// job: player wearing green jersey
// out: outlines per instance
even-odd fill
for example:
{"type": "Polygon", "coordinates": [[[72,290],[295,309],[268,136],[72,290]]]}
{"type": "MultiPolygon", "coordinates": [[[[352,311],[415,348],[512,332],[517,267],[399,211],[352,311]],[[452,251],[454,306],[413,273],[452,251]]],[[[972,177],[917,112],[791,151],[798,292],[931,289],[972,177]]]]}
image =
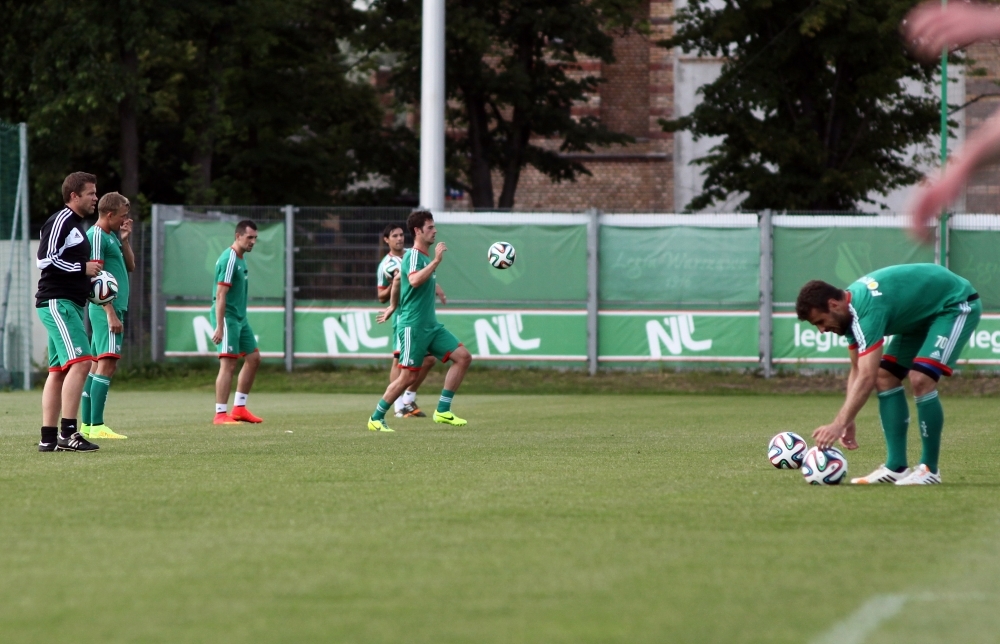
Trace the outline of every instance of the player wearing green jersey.
{"type": "MultiPolygon", "coordinates": [[[[389,385],[368,422],[368,429],[375,431],[392,432],[383,420],[392,403],[416,380],[425,356],[430,354],[444,362],[453,361],[445,377],[444,386],[433,418],[435,422],[459,426],[465,426],[468,422],[454,415],[450,408],[454,394],[458,389],[472,360],[471,353],[436,319],[435,304],[436,270],[443,260],[447,247],[443,242],[436,245],[434,259],[429,258],[428,251],[437,236],[432,214],[427,211],[415,211],[407,218],[407,226],[414,235],[414,247],[404,253],[400,269],[395,276],[393,289],[399,288],[399,314],[396,324],[400,373],[389,385]]],[[[380,323],[390,318],[396,309],[394,297],[389,306],[378,318],[380,323]]]]}
{"type": "MultiPolygon", "coordinates": [[[[393,296],[393,281],[399,269],[404,252],[405,242],[403,224],[388,224],[383,233],[383,239],[390,250],[379,264],[377,271],[377,295],[380,303],[388,303],[393,296]]],[[[416,404],[417,391],[436,361],[432,355],[426,356],[416,381],[405,390],[395,401],[395,417],[426,417],[416,404]]],[[[394,349],[392,366],[390,372],[390,382],[396,380],[400,371],[398,361],[399,353],[395,335],[396,319],[394,315],[392,340],[394,349]]],[[[442,304],[446,304],[446,297],[440,285],[436,285],[436,294],[442,304]]],[[[398,302],[398,282],[396,282],[395,301],[398,302]]]]}
{"type": "Polygon", "coordinates": [[[85,384],[81,404],[81,433],[90,438],[125,439],[125,435],[114,432],[104,423],[104,411],[110,385],[120,357],[125,319],[129,298],[129,273],[135,269],[135,258],[129,242],[132,226],[129,200],[116,191],[101,196],[98,206],[99,219],[88,232],[91,248],[91,260],[101,263],[102,270],[109,272],[117,281],[118,293],[115,299],[103,305],[89,304],[88,311],[91,327],[91,351],[95,358],[85,384]]]}
{"type": "Polygon", "coordinates": [[[217,425],[234,424],[241,422],[261,423],[262,419],[252,414],[247,408],[247,400],[261,360],[256,339],[247,319],[248,281],[249,277],[244,255],[252,251],[259,235],[254,221],[242,220],[236,226],[234,243],[222,253],[216,264],[215,273],[216,288],[211,313],[211,322],[215,327],[212,340],[218,347],[220,367],[216,382],[216,413],[213,423],[217,425]],[[245,361],[237,379],[237,390],[232,414],[227,413],[229,396],[237,360],[242,357],[245,361]]]}
{"type": "Polygon", "coordinates": [[[833,422],[815,430],[813,436],[819,448],[831,447],[838,438],[847,449],[857,449],[855,419],[873,389],[877,389],[881,424],[887,446],[887,461],[869,475],[851,480],[856,484],[891,483],[898,485],[921,485],[941,483],[938,464],[944,417],[936,386],[942,374],[948,377],[981,317],[981,302],[970,282],[939,265],[913,264],[885,267],[863,277],[844,290],[818,280],[808,282],[799,293],[795,308],[799,319],[810,322],[822,332],[832,332],[848,337],[851,363],[846,400],[833,422]],[[906,438],[910,414],[901,380],[909,376],[916,403],[922,446],[921,463],[911,471],[907,466],[906,438]],[[889,343],[885,344],[885,336],[892,336],[889,343]]]}

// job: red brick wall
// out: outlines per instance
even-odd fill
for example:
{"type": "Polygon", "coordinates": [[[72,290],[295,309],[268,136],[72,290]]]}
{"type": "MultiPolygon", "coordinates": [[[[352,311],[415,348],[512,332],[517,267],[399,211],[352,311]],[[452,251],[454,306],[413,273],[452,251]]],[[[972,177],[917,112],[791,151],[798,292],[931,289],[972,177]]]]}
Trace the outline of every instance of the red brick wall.
{"type": "MultiPolygon", "coordinates": [[[[967,55],[974,63],[973,67],[983,69],[985,76],[967,76],[965,101],[970,101],[979,96],[1000,93],[1000,45],[995,42],[975,44],[968,49],[967,55]]],[[[968,184],[966,192],[965,212],[973,213],[1000,213],[1000,164],[992,164],[979,171],[968,184]]],[[[975,130],[1000,107],[1000,96],[987,96],[965,108],[966,138],[970,139],[975,136],[975,130]]],[[[959,100],[950,100],[953,104],[959,100]]]]}

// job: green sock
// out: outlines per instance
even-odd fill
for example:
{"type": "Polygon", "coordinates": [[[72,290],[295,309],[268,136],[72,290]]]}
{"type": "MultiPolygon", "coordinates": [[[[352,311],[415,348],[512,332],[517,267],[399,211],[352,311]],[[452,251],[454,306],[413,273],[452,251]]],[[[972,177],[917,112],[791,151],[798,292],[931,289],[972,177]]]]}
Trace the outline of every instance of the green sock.
{"type": "Polygon", "coordinates": [[[380,399],[378,403],[375,411],[371,417],[374,420],[383,420],[390,407],[390,403],[387,403],[384,399],[380,399]]]}
{"type": "Polygon", "coordinates": [[[91,408],[90,413],[91,425],[104,425],[104,410],[111,381],[111,377],[97,375],[93,375],[90,390],[90,404],[91,408]]]}
{"type": "Polygon", "coordinates": [[[901,386],[878,394],[880,420],[887,447],[886,467],[897,471],[907,467],[906,442],[910,411],[906,400],[904,388],[901,386]]]}
{"type": "Polygon", "coordinates": [[[81,400],[81,424],[91,425],[91,397],[90,390],[93,380],[93,373],[88,373],[88,374],[84,387],[81,400]]]}
{"type": "Polygon", "coordinates": [[[437,411],[441,413],[449,412],[454,394],[454,392],[443,388],[437,407],[437,411]]]}
{"type": "Polygon", "coordinates": [[[921,463],[927,466],[932,472],[937,473],[944,418],[943,410],[936,390],[916,399],[922,447],[921,463]]]}

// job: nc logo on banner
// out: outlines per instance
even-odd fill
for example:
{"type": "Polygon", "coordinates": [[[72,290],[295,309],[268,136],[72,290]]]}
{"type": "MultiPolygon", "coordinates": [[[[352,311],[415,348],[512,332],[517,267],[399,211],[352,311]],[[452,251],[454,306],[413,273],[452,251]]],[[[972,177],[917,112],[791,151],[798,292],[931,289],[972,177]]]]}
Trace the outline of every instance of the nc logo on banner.
{"type": "Polygon", "coordinates": [[[358,352],[360,346],[371,349],[378,349],[387,347],[389,343],[389,337],[372,338],[367,334],[373,326],[369,312],[357,311],[336,317],[328,317],[323,320],[323,327],[327,350],[329,355],[339,355],[341,351],[338,343],[343,346],[344,352],[351,353],[358,352]]]}
{"type": "Polygon", "coordinates": [[[654,358],[661,358],[663,354],[660,345],[665,346],[670,355],[678,355],[685,349],[694,352],[709,351],[713,343],[711,339],[697,341],[692,338],[694,327],[693,314],[664,317],[662,325],[658,320],[651,320],[646,323],[646,329],[650,354],[654,358]]]}
{"type": "Polygon", "coordinates": [[[478,319],[474,322],[478,351],[480,356],[491,356],[490,343],[500,355],[510,354],[512,348],[523,351],[535,350],[540,347],[541,338],[529,339],[521,339],[520,334],[523,330],[523,323],[521,314],[512,313],[492,317],[491,320],[483,319],[478,319]]]}

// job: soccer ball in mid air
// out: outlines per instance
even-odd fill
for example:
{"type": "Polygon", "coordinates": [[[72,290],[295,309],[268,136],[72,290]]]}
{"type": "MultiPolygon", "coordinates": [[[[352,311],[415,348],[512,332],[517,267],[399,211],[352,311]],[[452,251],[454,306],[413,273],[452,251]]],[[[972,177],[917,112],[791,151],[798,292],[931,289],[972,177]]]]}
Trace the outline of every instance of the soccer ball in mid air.
{"type": "Polygon", "coordinates": [[[491,245],[488,251],[488,258],[489,262],[494,268],[501,269],[509,268],[515,262],[515,248],[509,243],[500,241],[491,245]]]}
{"type": "Polygon", "coordinates": [[[845,478],[847,471],[847,462],[843,453],[838,449],[833,447],[823,450],[817,447],[811,447],[805,455],[801,468],[802,473],[807,483],[814,485],[837,485],[845,478]]]}
{"type": "Polygon", "coordinates": [[[116,278],[110,273],[106,271],[101,271],[91,279],[90,292],[88,298],[90,302],[98,305],[102,305],[112,301],[117,297],[118,291],[118,284],[116,278]]]}
{"type": "Polygon", "coordinates": [[[800,469],[807,449],[807,444],[803,438],[794,432],[786,431],[775,435],[771,440],[768,446],[768,458],[774,467],[780,469],[800,469]]]}

